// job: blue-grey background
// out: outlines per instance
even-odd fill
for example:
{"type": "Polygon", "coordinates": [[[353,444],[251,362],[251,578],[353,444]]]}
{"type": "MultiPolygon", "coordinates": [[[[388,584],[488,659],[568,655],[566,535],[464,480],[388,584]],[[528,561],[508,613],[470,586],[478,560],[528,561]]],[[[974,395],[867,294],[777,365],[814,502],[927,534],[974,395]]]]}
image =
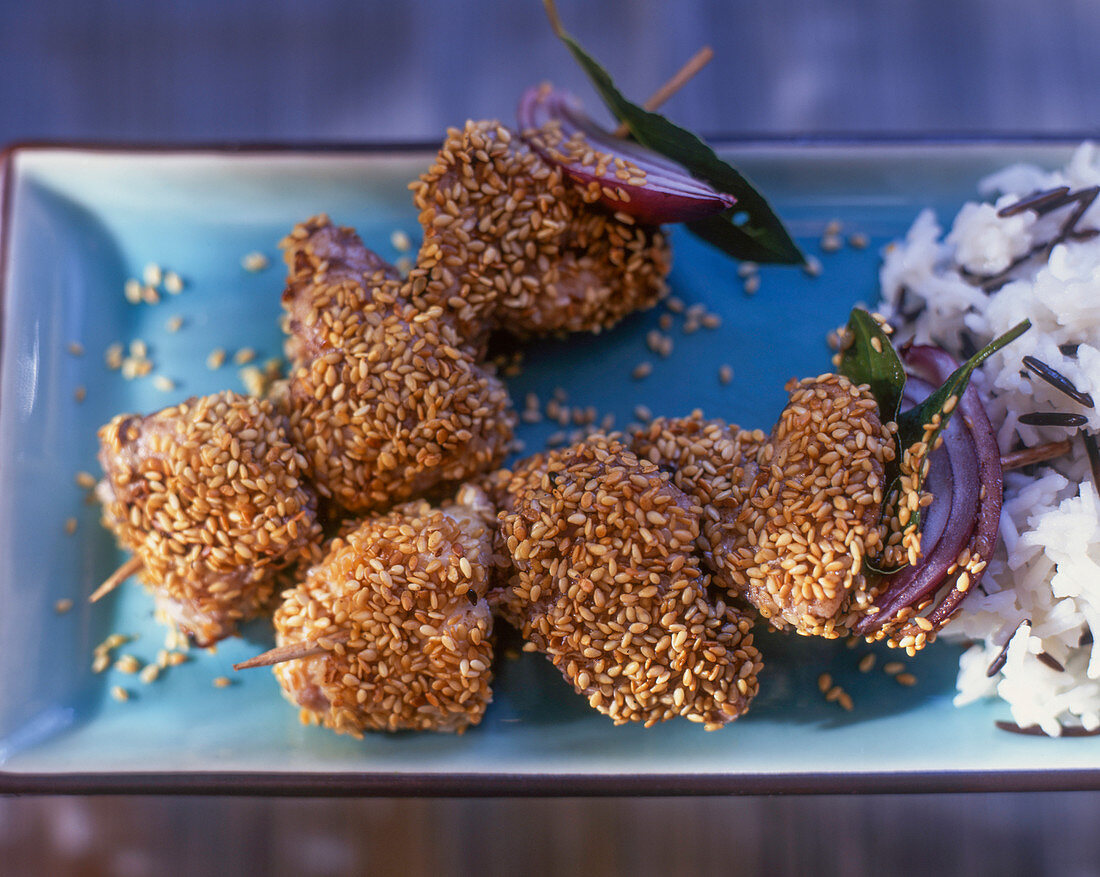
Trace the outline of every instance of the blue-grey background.
{"type": "MultiPolygon", "coordinates": [[[[306,801],[258,799],[0,799],[0,874],[403,874],[526,873],[1100,874],[1100,794],[552,801],[306,801]]],[[[0,0],[0,143],[37,139],[156,141],[428,141],[471,115],[510,118],[521,87],[548,78],[588,96],[565,51],[550,34],[539,1],[307,0],[0,0]]],[[[713,133],[786,135],[1100,133],[1100,3],[1095,0],[653,0],[559,0],[567,25],[612,71],[627,94],[642,100],[703,43],[714,45],[717,59],[666,108],[677,121],[713,133]]]]}

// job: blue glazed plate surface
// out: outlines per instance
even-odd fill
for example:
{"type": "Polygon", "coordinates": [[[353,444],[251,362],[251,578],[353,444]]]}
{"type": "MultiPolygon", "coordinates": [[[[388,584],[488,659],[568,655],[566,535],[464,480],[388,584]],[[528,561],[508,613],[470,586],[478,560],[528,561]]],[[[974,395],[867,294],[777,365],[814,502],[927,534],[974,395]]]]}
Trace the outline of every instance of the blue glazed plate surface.
{"type": "MultiPolygon", "coordinates": [[[[270,632],[259,622],[212,654],[200,650],[149,686],[115,669],[92,674],[92,648],[113,631],[136,637],[120,650],[152,662],[164,642],[146,593],[132,583],[94,607],[84,598],[122,560],[74,478],[81,469],[97,474],[95,430],[118,411],[148,411],[193,395],[243,386],[233,361],[213,372],[204,363],[210,350],[252,348],[260,361],[282,353],[278,321],[282,274],[276,243],[295,222],[319,211],[358,228],[367,245],[394,259],[391,233],[400,227],[415,241],[420,234],[406,186],[431,158],[425,151],[135,151],[37,147],[13,150],[8,162],[0,425],[0,788],[122,788],[178,788],[201,776],[201,788],[292,790],[477,791],[660,789],[680,791],[812,789],[909,788],[983,785],[1082,786],[1100,785],[1100,739],[1049,740],[1008,734],[993,727],[1008,712],[996,702],[957,709],[951,704],[959,648],[942,642],[906,662],[919,682],[906,689],[881,672],[890,650],[762,635],[761,693],[750,715],[716,733],[681,720],[650,729],[614,726],[576,697],[541,655],[501,661],[494,701],[483,724],[462,736],[401,734],[356,740],[301,726],[267,670],[235,675],[230,665],[269,646],[270,632]],[[127,381],[103,362],[108,344],[144,339],[157,373],[176,382],[173,392],[158,391],[150,378],[127,381]],[[151,261],[181,274],[186,289],[153,305],[126,303],[122,284],[151,261]],[[854,698],[853,712],[825,702],[816,684],[825,671],[854,698]],[[272,267],[254,274],[241,268],[243,254],[265,252],[272,267]],[[856,665],[868,650],[878,655],[876,670],[862,675],[856,665]],[[131,692],[127,703],[111,698],[117,684],[131,692]],[[175,314],[184,320],[176,334],[165,328],[175,314]],[[75,603],[67,614],[54,612],[62,598],[75,603]],[[233,678],[227,689],[212,684],[220,675],[233,678]]],[[[1019,159],[1057,167],[1072,150],[1068,144],[873,144],[869,145],[773,144],[731,146],[729,155],[771,198],[807,251],[823,261],[824,273],[815,279],[794,268],[764,268],[759,293],[745,296],[734,264],[684,233],[675,233],[674,295],[722,315],[721,328],[683,335],[677,318],[671,357],[658,359],[644,345],[658,312],[635,316],[607,334],[531,346],[523,374],[509,381],[516,402],[533,390],[544,400],[560,386],[573,406],[592,406],[626,424],[639,404],[671,416],[699,408],[743,425],[769,428],[783,404],[786,380],[829,370],[826,335],[856,303],[875,302],[879,251],[929,205],[947,222],[984,174],[1019,159]],[[830,219],[871,238],[868,249],[820,253],[821,230],[830,219]],[[652,376],[635,382],[630,372],[642,359],[654,362],[652,376]],[[728,386],[717,379],[723,363],[734,369],[728,386]]],[[[527,448],[540,448],[556,424],[522,425],[527,448]]]]}

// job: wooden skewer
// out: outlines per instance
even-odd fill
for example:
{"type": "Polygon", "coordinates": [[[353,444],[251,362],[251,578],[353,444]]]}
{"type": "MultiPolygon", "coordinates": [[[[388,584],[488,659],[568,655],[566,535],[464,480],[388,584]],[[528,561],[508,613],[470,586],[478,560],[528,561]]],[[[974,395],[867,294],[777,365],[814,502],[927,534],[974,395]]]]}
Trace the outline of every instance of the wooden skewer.
{"type": "Polygon", "coordinates": [[[119,586],[125,580],[140,570],[142,566],[141,560],[135,555],[125,562],[96,589],[89,598],[89,602],[96,602],[119,586]]]}
{"type": "MultiPolygon", "coordinates": [[[[714,53],[710,46],[703,46],[662,86],[643,104],[643,108],[651,112],[655,111],[677,92],[707,64],[712,60],[714,53]]],[[[619,125],[614,132],[616,136],[623,137],[629,133],[629,126],[624,122],[619,125]]]]}
{"type": "Polygon", "coordinates": [[[340,643],[347,642],[350,637],[349,633],[338,633],[334,635],[276,647],[254,657],[233,665],[234,670],[241,670],[274,665],[288,661],[320,654],[329,651],[320,644],[322,639],[331,643],[340,643]]]}
{"type": "Polygon", "coordinates": [[[1001,466],[1003,470],[1011,470],[1062,456],[1070,452],[1072,445],[1072,439],[1067,439],[1060,441],[1039,445],[1006,454],[1001,457],[1001,466]]]}

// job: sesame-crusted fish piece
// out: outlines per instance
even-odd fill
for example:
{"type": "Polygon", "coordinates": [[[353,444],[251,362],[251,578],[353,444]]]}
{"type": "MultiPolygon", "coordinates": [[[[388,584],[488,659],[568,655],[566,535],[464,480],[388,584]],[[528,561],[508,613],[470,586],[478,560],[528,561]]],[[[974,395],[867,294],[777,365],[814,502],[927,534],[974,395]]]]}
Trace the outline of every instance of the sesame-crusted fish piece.
{"type": "Polygon", "coordinates": [[[399,296],[400,278],[395,268],[365,246],[353,228],[335,226],[326,215],[320,214],[298,224],[280,244],[288,270],[287,285],[282,297],[283,306],[287,313],[284,327],[288,335],[285,345],[287,357],[296,364],[307,362],[323,350],[328,340],[323,319],[319,320],[316,299],[318,291],[347,282],[348,296],[360,296],[364,307],[391,303],[399,296]]]}
{"type": "Polygon", "coordinates": [[[695,551],[699,533],[699,508],[655,465],[636,456],[619,440],[595,434],[576,446],[549,453],[530,473],[509,511],[501,513],[502,528],[514,572],[497,607],[537,649],[546,653],[579,693],[617,724],[634,721],[650,725],[679,715],[716,729],[744,713],[756,693],[760,656],[752,643],[751,620],[733,607],[708,596],[709,576],[700,569],[695,551]]]}
{"type": "Polygon", "coordinates": [[[705,419],[701,411],[697,410],[687,417],[675,418],[659,417],[629,434],[630,445],[636,454],[670,473],[672,482],[694,500],[702,509],[701,528],[698,546],[705,567],[712,572],[714,585],[736,591],[728,559],[740,545],[744,534],[737,529],[736,523],[758,470],[757,457],[768,437],[760,430],[745,430],[719,419],[705,419]]]}
{"type": "MultiPolygon", "coordinates": [[[[289,411],[292,439],[307,457],[310,476],[322,496],[351,513],[369,512],[432,491],[455,486],[501,462],[511,440],[515,414],[503,384],[476,360],[440,307],[423,309],[405,301],[399,283],[380,270],[368,276],[314,266],[307,277],[292,275],[284,303],[291,315],[289,328],[299,340],[287,386],[278,393],[289,411]]],[[[292,250],[302,238],[295,231],[289,239],[292,250]]],[[[305,230],[305,238],[310,241],[318,232],[305,230]]]]}
{"type": "Polygon", "coordinates": [[[491,329],[498,328],[521,335],[570,332],[594,332],[608,328],[633,311],[652,306],[667,292],[665,281],[671,262],[669,245],[663,233],[593,203],[597,197],[563,178],[561,170],[544,162],[525,142],[496,121],[470,121],[461,129],[450,129],[432,167],[411,185],[425,237],[409,279],[409,294],[429,305],[445,305],[456,314],[463,336],[476,343],[491,329]]]}
{"type": "Polygon", "coordinates": [[[460,732],[480,721],[491,698],[492,616],[486,598],[492,555],[493,510],[482,490],[465,485],[454,500],[435,508],[425,501],[413,501],[371,519],[331,543],[325,559],[310,570],[301,584],[285,593],[274,617],[278,644],[319,643],[324,652],[279,664],[273,669],[288,700],[301,707],[301,720],[359,737],[366,730],[393,731],[404,729],[460,732]]]}
{"type": "Polygon", "coordinates": [[[864,558],[875,555],[883,540],[882,510],[885,466],[894,456],[894,440],[879,419],[877,405],[867,390],[838,375],[827,374],[787,384],[790,399],[758,457],[759,469],[732,535],[740,544],[729,558],[736,592],[753,603],[774,627],[830,638],[846,635],[853,617],[869,606],[872,588],[861,571],[864,558]]]}
{"type": "Polygon", "coordinates": [[[105,525],[114,532],[121,546],[132,551],[142,564],[140,579],[156,594],[159,607],[202,646],[233,634],[238,623],[258,613],[272,595],[278,574],[291,565],[311,558],[321,538],[316,496],[305,481],[306,461],[288,440],[288,422],[268,401],[225,392],[192,399],[147,416],[120,414],[99,430],[100,459],[105,475],[97,487],[105,525]]]}

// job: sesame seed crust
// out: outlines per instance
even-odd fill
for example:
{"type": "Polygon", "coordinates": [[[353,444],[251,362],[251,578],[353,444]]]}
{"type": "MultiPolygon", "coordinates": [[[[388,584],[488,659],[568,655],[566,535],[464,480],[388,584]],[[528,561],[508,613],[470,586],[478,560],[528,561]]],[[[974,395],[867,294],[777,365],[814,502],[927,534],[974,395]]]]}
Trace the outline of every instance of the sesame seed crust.
{"type": "Polygon", "coordinates": [[[827,374],[786,385],[791,398],[758,457],[759,469],[732,535],[742,544],[728,558],[734,585],[776,628],[832,638],[847,634],[851,622],[871,604],[872,587],[861,572],[864,557],[874,556],[883,539],[881,519],[885,464],[895,456],[892,436],[879,420],[877,406],[865,387],[856,386],[843,376],[827,374]]]}
{"type": "Polygon", "coordinates": [[[613,325],[632,311],[653,306],[667,291],[665,280],[671,265],[670,249],[664,234],[593,204],[598,196],[566,180],[559,169],[546,163],[518,137],[496,121],[468,121],[463,129],[451,128],[431,168],[410,186],[425,234],[416,263],[409,276],[410,294],[428,306],[444,305],[455,313],[463,336],[477,342],[489,329],[500,328],[520,335],[571,332],[597,332],[613,325]]]}
{"type": "Polygon", "coordinates": [[[344,228],[337,236],[323,216],[296,227],[283,245],[291,272],[284,300],[291,337],[286,349],[292,365],[287,386],[277,391],[289,407],[291,438],[308,459],[310,475],[320,494],[352,513],[367,512],[461,482],[500,463],[507,451],[516,417],[504,385],[477,362],[439,306],[425,309],[410,304],[402,295],[401,282],[364,255],[359,241],[344,228]]]}
{"type": "Polygon", "coordinates": [[[366,730],[394,731],[404,729],[460,732],[480,721],[491,698],[492,616],[486,598],[492,555],[493,510],[482,490],[465,485],[454,500],[436,508],[424,501],[414,501],[367,520],[346,535],[333,540],[323,561],[309,570],[303,582],[285,593],[274,618],[278,644],[318,642],[326,653],[281,663],[273,669],[287,699],[301,707],[301,721],[359,737],[366,730]]]}
{"type": "Polygon", "coordinates": [[[183,630],[204,646],[235,632],[237,623],[256,614],[270,598],[281,570],[310,557],[322,534],[316,516],[317,498],[304,479],[305,459],[287,440],[288,421],[267,401],[225,392],[191,399],[148,416],[120,414],[99,430],[100,460],[106,477],[97,485],[104,525],[113,531],[121,546],[132,551],[142,562],[141,580],[156,593],[159,603],[183,630]]]}
{"type": "Polygon", "coordinates": [[[763,432],[744,430],[719,419],[704,419],[702,412],[697,410],[685,418],[658,418],[629,434],[629,443],[636,454],[670,473],[673,484],[693,499],[702,510],[698,548],[705,567],[713,573],[715,584],[733,592],[737,590],[728,559],[742,544],[743,534],[736,524],[758,470],[757,457],[768,439],[763,432]]]}
{"type": "Polygon", "coordinates": [[[551,659],[589,704],[619,724],[635,720],[648,726],[679,715],[717,729],[744,713],[758,688],[756,675],[763,664],[752,642],[751,620],[733,607],[708,597],[709,576],[700,569],[694,552],[699,535],[699,508],[659,468],[637,456],[617,439],[597,434],[574,446],[549,453],[513,472],[508,480],[521,488],[499,518],[514,572],[498,601],[499,612],[551,659]]]}

